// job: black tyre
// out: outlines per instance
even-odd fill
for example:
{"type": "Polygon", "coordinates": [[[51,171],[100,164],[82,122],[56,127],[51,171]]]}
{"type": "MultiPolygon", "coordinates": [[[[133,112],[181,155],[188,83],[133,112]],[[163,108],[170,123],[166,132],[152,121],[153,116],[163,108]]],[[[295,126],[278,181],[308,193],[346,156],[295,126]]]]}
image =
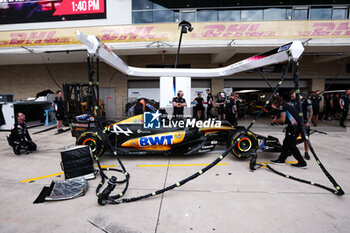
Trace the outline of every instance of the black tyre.
{"type": "Polygon", "coordinates": [[[77,140],[76,144],[79,145],[86,145],[90,146],[94,158],[99,157],[104,153],[105,149],[104,144],[102,139],[99,135],[94,132],[85,132],[81,134],[77,140]]]}
{"type": "Polygon", "coordinates": [[[243,159],[247,158],[251,156],[252,149],[256,149],[258,147],[258,143],[257,139],[253,133],[249,131],[245,134],[238,136],[244,131],[236,131],[230,139],[228,144],[227,147],[231,146],[237,141],[236,145],[234,147],[231,151],[234,155],[235,156],[241,159],[243,159]]]}

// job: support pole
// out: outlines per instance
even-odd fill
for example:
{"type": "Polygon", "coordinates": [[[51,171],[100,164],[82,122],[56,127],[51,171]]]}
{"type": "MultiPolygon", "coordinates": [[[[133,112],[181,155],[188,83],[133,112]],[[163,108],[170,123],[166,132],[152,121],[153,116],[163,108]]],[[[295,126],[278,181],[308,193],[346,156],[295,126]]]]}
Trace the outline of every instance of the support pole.
{"type": "MultiPolygon", "coordinates": [[[[178,62],[180,50],[182,39],[183,31],[181,27],[181,30],[179,42],[177,52],[175,63],[174,67],[176,70],[178,63],[178,62]]],[[[173,76],[173,87],[174,97],[176,94],[176,78],[177,77],[173,76]]]]}
{"type": "Polygon", "coordinates": [[[180,51],[181,44],[182,42],[183,30],[181,27],[181,30],[179,42],[177,52],[175,64],[174,68],[177,68],[179,55],[180,51]]]}
{"type": "Polygon", "coordinates": [[[97,56],[96,61],[96,88],[97,98],[97,102],[100,109],[99,101],[100,95],[100,71],[99,73],[100,65],[100,60],[99,56],[97,56]]]}
{"type": "Polygon", "coordinates": [[[87,108],[92,112],[90,113],[94,114],[94,106],[90,103],[95,101],[92,99],[91,98],[97,98],[91,93],[94,93],[93,87],[94,77],[94,69],[93,64],[94,60],[93,56],[95,56],[92,54],[88,54],[87,60],[88,70],[88,75],[89,83],[88,81],[89,87],[89,94],[87,97],[87,108]],[[90,99],[89,97],[90,96],[90,99]]]}

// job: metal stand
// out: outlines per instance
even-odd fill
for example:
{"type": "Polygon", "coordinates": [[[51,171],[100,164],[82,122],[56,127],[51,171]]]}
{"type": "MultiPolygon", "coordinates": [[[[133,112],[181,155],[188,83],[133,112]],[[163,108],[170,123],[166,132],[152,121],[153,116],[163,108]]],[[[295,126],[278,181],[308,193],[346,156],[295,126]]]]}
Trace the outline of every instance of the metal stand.
{"type": "MultiPolygon", "coordinates": [[[[180,49],[182,41],[182,37],[185,32],[186,35],[187,31],[191,31],[190,32],[194,29],[189,22],[185,21],[183,21],[179,23],[179,27],[181,27],[180,37],[178,46],[176,58],[174,68],[176,69],[178,65],[178,61],[179,57],[180,49]]],[[[174,95],[176,95],[176,78],[177,77],[173,76],[173,83],[174,95]]]]}

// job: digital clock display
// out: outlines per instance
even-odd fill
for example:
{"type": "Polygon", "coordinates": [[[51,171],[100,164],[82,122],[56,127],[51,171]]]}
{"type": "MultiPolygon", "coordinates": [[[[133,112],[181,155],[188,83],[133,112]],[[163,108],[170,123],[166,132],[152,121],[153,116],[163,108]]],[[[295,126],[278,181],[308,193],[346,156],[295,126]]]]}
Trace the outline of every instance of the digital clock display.
{"type": "Polygon", "coordinates": [[[0,0],[1,17],[0,24],[26,23],[33,22],[67,21],[72,20],[99,19],[106,18],[106,0],[0,0]],[[3,9],[2,5],[7,5],[3,9]]]}
{"type": "Polygon", "coordinates": [[[104,0],[63,0],[62,4],[61,5],[56,11],[53,15],[63,15],[82,14],[90,14],[101,13],[105,12],[104,5],[104,0]]]}
{"type": "Polygon", "coordinates": [[[72,11],[84,11],[82,12],[90,11],[99,11],[100,9],[99,1],[91,0],[83,1],[83,0],[81,1],[72,1],[72,11]]]}

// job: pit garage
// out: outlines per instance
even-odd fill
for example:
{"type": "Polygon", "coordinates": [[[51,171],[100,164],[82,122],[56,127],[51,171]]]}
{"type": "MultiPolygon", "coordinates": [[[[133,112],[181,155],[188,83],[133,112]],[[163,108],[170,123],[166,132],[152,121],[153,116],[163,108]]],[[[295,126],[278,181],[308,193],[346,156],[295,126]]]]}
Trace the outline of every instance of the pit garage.
{"type": "MultiPolygon", "coordinates": [[[[250,77],[247,79],[225,79],[224,83],[226,95],[229,95],[233,91],[238,94],[245,104],[245,108],[244,112],[248,115],[254,116],[258,111],[264,104],[268,99],[268,97],[272,94],[272,90],[269,86],[275,87],[279,81],[275,79],[268,80],[269,84],[261,78],[255,77],[250,77]]],[[[277,93],[286,100],[290,100],[289,93],[295,86],[293,80],[285,80],[279,89],[277,93]]],[[[300,80],[300,89],[303,96],[308,96],[308,89],[310,80],[300,80]]]]}
{"type": "MultiPolygon", "coordinates": [[[[157,102],[159,106],[160,96],[160,83],[159,78],[149,79],[143,79],[140,78],[136,79],[128,79],[128,97],[126,100],[126,104],[141,98],[145,98],[157,102]]],[[[206,90],[211,88],[211,79],[191,79],[191,94],[189,95],[190,99],[186,100],[191,111],[192,112],[195,105],[194,100],[198,95],[199,92],[202,96],[202,97],[206,102],[207,96],[206,90]]]]}

